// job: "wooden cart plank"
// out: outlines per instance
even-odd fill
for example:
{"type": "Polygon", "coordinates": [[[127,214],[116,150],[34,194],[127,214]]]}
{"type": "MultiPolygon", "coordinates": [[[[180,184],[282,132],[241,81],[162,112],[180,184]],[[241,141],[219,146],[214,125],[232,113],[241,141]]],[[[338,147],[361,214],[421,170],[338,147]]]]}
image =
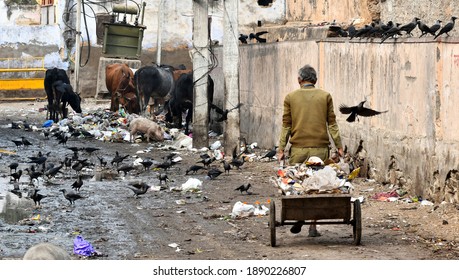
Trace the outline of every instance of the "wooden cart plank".
{"type": "Polygon", "coordinates": [[[341,219],[345,221],[350,221],[351,217],[351,195],[335,194],[319,194],[315,195],[295,196],[284,196],[281,201],[282,205],[281,212],[281,223],[288,220],[310,220],[333,219],[341,219]]]}

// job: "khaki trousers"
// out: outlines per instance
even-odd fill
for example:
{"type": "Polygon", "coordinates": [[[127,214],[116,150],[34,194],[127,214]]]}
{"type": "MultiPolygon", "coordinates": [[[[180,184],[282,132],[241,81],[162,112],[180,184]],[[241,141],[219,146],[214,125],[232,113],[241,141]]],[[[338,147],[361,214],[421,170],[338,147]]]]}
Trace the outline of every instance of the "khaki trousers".
{"type": "Polygon", "coordinates": [[[329,148],[327,147],[320,148],[316,147],[311,147],[301,148],[291,147],[289,153],[289,165],[292,165],[304,163],[312,156],[314,156],[318,157],[324,161],[329,158],[329,148]]]}

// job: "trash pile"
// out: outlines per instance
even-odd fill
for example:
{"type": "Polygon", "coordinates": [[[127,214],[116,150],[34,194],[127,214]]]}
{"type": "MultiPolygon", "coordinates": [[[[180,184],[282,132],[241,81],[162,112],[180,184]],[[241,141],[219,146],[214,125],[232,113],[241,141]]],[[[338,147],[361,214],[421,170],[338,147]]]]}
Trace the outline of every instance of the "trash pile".
{"type": "Polygon", "coordinates": [[[278,170],[277,175],[276,184],[280,189],[284,195],[297,195],[320,194],[333,194],[335,193],[350,194],[353,189],[348,173],[349,167],[343,162],[325,165],[321,159],[317,157],[312,157],[305,163],[293,166],[288,166],[278,170]]]}

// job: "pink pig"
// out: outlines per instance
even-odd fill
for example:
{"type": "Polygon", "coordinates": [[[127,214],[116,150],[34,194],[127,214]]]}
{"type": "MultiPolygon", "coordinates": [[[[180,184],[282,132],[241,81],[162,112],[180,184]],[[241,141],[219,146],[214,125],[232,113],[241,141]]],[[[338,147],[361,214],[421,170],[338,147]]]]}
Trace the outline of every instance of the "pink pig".
{"type": "Polygon", "coordinates": [[[163,141],[164,139],[164,133],[161,127],[155,122],[151,120],[147,119],[143,117],[139,117],[132,120],[129,125],[131,137],[131,142],[133,142],[133,139],[137,132],[141,132],[145,134],[147,138],[147,142],[149,142],[151,138],[157,141],[163,141]]]}

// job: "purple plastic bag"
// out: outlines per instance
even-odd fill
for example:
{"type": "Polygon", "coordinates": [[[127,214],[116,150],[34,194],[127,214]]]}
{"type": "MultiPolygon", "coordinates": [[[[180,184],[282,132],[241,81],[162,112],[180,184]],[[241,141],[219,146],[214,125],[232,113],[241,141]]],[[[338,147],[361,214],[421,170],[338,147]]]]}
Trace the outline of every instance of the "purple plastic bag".
{"type": "Polygon", "coordinates": [[[92,256],[95,251],[90,243],[85,240],[84,239],[82,236],[78,235],[74,240],[74,254],[76,254],[86,256],[92,256]]]}

